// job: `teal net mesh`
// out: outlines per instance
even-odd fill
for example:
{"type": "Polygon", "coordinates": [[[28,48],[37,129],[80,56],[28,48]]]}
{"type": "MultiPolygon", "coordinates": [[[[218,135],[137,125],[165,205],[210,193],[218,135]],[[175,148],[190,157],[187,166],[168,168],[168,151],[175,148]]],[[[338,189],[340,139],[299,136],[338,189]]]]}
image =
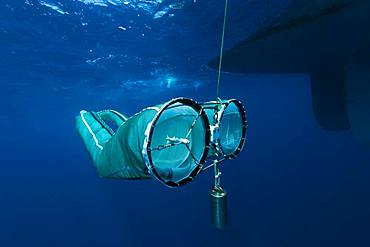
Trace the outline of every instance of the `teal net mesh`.
{"type": "Polygon", "coordinates": [[[226,108],[222,116],[220,123],[220,144],[225,155],[229,155],[234,154],[237,149],[239,145],[242,140],[243,134],[243,122],[241,113],[239,109],[236,104],[232,102],[226,108]]]}
{"type": "Polygon", "coordinates": [[[150,174],[165,184],[172,186],[177,186],[189,177],[193,178],[198,172],[193,172],[200,169],[201,165],[204,161],[208,150],[209,134],[207,117],[201,114],[202,108],[193,101],[188,99],[175,99],[162,105],[147,108],[129,118],[125,117],[121,114],[112,110],[96,112],[81,111],[80,115],[76,117],[76,127],[93,161],[95,167],[99,175],[106,178],[129,179],[148,178],[150,174]],[[116,131],[111,127],[112,123],[116,125],[116,131]]]}
{"type": "Polygon", "coordinates": [[[154,167],[163,180],[168,181],[178,182],[190,175],[194,169],[198,166],[202,156],[205,151],[206,139],[205,141],[206,129],[208,128],[199,116],[199,112],[192,107],[178,103],[163,111],[154,126],[151,142],[149,147],[151,151],[152,161],[154,167]]]}

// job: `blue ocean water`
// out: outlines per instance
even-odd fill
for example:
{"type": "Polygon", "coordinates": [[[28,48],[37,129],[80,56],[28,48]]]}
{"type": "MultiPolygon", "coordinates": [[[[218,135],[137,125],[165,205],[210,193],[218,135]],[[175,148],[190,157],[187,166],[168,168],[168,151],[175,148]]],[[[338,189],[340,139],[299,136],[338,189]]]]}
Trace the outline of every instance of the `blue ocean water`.
{"type": "MultiPolygon", "coordinates": [[[[229,223],[227,228],[221,231],[210,226],[209,193],[212,183],[212,172],[208,171],[199,175],[196,180],[179,189],[169,189],[153,180],[137,181],[114,181],[98,178],[82,143],[75,130],[74,119],[81,109],[96,110],[111,108],[131,115],[146,107],[180,96],[190,97],[200,101],[214,99],[216,92],[216,72],[207,66],[209,61],[218,56],[223,12],[223,1],[198,0],[77,0],[55,1],[21,0],[17,1],[1,0],[0,5],[0,86],[1,103],[0,122],[2,133],[0,164],[0,246],[196,246],[370,246],[370,215],[369,176],[370,149],[361,143],[351,131],[326,131],[316,121],[312,107],[310,77],[305,74],[238,74],[226,73],[222,74],[221,93],[222,98],[238,98],[245,104],[248,116],[248,142],[238,158],[223,165],[222,183],[229,194],[229,223]]],[[[288,13],[302,13],[334,1],[305,1],[231,0],[230,4],[225,46],[230,48],[258,30],[275,22],[288,13]]]]}

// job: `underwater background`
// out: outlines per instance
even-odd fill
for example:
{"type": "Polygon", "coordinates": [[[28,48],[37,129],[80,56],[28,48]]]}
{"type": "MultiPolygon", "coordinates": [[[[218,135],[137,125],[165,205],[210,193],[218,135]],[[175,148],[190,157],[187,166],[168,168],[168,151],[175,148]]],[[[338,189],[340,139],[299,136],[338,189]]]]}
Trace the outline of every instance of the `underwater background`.
{"type": "MultiPolygon", "coordinates": [[[[207,246],[370,246],[370,148],[359,141],[351,131],[328,131],[320,126],[313,113],[310,75],[303,73],[246,74],[222,73],[220,96],[225,99],[234,98],[241,100],[246,108],[248,119],[247,144],[237,159],[225,162],[222,167],[222,183],[229,195],[229,224],[225,230],[214,230],[210,223],[209,192],[213,184],[212,169],[200,174],[192,183],[177,189],[169,189],[154,180],[132,181],[99,179],[75,128],[75,117],[81,109],[98,110],[109,108],[131,115],[145,107],[158,104],[180,96],[189,97],[199,101],[213,100],[216,95],[216,72],[207,64],[219,54],[224,1],[206,0],[44,0],[0,0],[0,91],[1,101],[0,124],[2,136],[0,147],[0,246],[207,246]]],[[[305,15],[338,3],[357,1],[230,0],[225,42],[225,50],[231,48],[263,28],[278,23],[288,16],[305,15]]]]}

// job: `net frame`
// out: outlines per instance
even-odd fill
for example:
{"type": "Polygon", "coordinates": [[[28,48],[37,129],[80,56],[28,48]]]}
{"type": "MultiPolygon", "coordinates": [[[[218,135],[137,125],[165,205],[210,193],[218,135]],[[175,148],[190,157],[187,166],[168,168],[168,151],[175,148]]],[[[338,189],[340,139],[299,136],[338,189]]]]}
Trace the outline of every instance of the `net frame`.
{"type": "Polygon", "coordinates": [[[223,101],[213,101],[209,102],[201,103],[202,109],[213,109],[214,113],[213,117],[214,123],[210,127],[211,131],[210,142],[211,146],[216,150],[215,154],[218,160],[228,159],[233,159],[237,157],[240,153],[244,146],[246,141],[246,134],[248,126],[247,123],[247,118],[245,109],[241,101],[234,99],[223,101]],[[242,123],[242,132],[241,139],[237,147],[233,153],[227,154],[223,150],[219,133],[222,126],[222,119],[225,112],[227,108],[231,103],[235,104],[238,110],[241,117],[242,123]]]}
{"type": "MultiPolygon", "coordinates": [[[[169,101],[162,105],[160,109],[148,125],[145,132],[145,136],[142,154],[149,173],[157,180],[163,184],[169,187],[175,188],[183,185],[193,180],[200,172],[207,158],[210,145],[210,139],[211,135],[210,126],[208,119],[204,110],[197,102],[191,99],[182,97],[180,98],[176,98],[169,101]],[[155,149],[151,148],[152,139],[156,124],[165,110],[170,109],[178,106],[173,106],[178,103],[191,107],[198,113],[196,121],[202,120],[204,125],[205,131],[204,142],[205,144],[203,152],[199,161],[195,159],[190,149],[189,151],[191,155],[192,155],[196,165],[190,174],[185,178],[177,182],[171,181],[165,181],[159,174],[153,162],[152,157],[152,153],[155,149]]],[[[188,136],[194,125],[194,123],[190,128],[187,136],[188,136]]]]}

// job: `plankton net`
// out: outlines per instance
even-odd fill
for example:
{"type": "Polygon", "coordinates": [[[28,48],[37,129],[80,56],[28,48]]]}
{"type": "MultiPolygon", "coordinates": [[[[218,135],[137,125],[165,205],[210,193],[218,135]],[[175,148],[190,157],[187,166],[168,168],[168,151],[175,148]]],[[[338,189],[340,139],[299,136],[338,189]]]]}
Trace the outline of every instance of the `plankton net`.
{"type": "Polygon", "coordinates": [[[107,178],[132,179],[148,178],[150,174],[159,181],[170,187],[177,187],[190,181],[200,172],[207,157],[210,139],[210,134],[208,118],[201,106],[191,99],[183,98],[178,98],[154,107],[149,107],[129,118],[125,118],[122,114],[112,110],[97,112],[82,111],[76,120],[76,127],[88,150],[99,175],[107,178]],[[118,126],[115,133],[107,124],[109,120],[118,126]],[[119,114],[121,118],[117,121],[119,114]]]}
{"type": "Polygon", "coordinates": [[[146,108],[140,112],[129,118],[116,111],[110,110],[95,112],[81,111],[76,120],[76,127],[93,161],[95,167],[99,175],[106,178],[129,179],[143,179],[152,176],[162,183],[170,187],[177,187],[193,180],[200,171],[207,169],[202,167],[207,159],[213,161],[214,171],[215,183],[210,193],[211,199],[212,222],[216,228],[224,228],[227,222],[227,194],[220,184],[220,163],[225,159],[235,158],[240,152],[244,145],[247,125],[245,112],[241,102],[234,100],[223,101],[219,99],[219,92],[221,77],[222,60],[226,23],[228,0],[225,0],[225,5],[217,83],[217,100],[199,104],[190,99],[184,98],[173,99],[161,105],[146,108]],[[114,124],[116,132],[110,127],[109,123],[114,124]]]}

